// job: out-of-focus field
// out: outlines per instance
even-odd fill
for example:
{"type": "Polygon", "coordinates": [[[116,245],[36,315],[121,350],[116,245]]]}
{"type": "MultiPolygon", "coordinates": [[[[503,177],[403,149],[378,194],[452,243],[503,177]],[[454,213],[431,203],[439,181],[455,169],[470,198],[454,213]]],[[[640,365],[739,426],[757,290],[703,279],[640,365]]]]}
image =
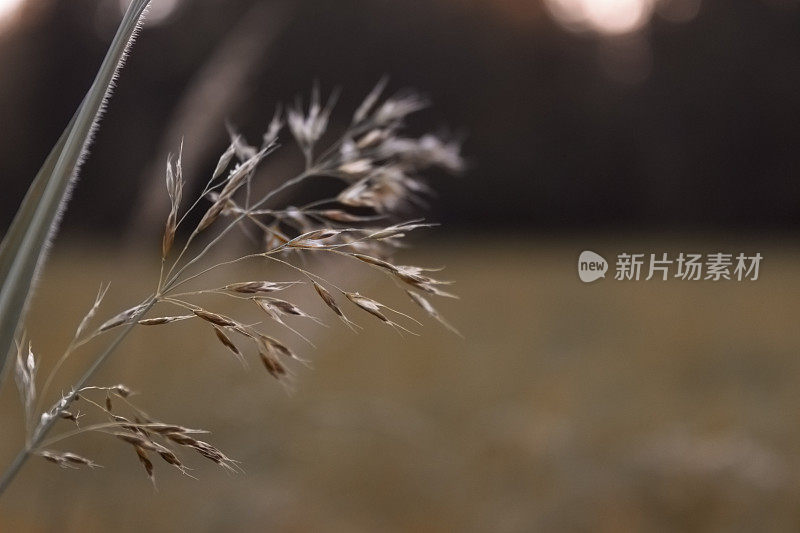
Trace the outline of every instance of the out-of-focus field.
{"type": "MultiPolygon", "coordinates": [[[[462,300],[441,302],[440,309],[466,334],[464,341],[427,320],[419,338],[403,338],[370,317],[348,308],[365,330],[357,335],[347,330],[303,288],[294,292],[316,315],[326,317],[332,328],[304,327],[319,348],[294,347],[313,357],[314,370],[298,367],[294,394],[287,394],[254,359],[244,371],[203,324],[191,321],[134,332],[96,379],[97,384],[127,383],[144,409],[163,420],[214,431],[209,439],[241,462],[247,474],[233,476],[194,456],[183,454],[197,481],[156,462],[158,493],[153,490],[132,450],[112,437],[91,436],[64,443],[64,448],[88,455],[106,467],[90,471],[66,471],[34,458],[0,501],[0,531],[495,531],[798,531],[800,521],[800,250],[755,242],[724,246],[732,251],[761,252],[765,258],[758,282],[579,282],[574,266],[580,251],[716,251],[720,242],[509,241],[490,244],[483,239],[418,247],[404,255],[402,263],[446,264],[462,300]]],[[[153,264],[141,265],[140,255],[78,247],[58,249],[44,274],[28,330],[36,353],[52,363],[93,298],[100,280],[114,281],[101,316],[112,314],[152,288],[153,264]]],[[[13,385],[2,390],[0,458],[7,463],[21,439],[19,405],[13,385]]],[[[339,263],[333,278],[370,296],[412,310],[392,283],[372,275],[361,284],[339,263]]],[[[215,282],[277,277],[274,266],[251,265],[215,282]]],[[[220,310],[236,312],[226,301],[220,310]]]]}

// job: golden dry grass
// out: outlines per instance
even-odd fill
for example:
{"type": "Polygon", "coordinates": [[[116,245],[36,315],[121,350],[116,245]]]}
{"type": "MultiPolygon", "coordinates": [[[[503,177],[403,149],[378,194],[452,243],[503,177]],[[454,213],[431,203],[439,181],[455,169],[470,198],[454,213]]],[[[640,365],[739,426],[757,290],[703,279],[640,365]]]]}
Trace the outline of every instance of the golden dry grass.
{"type": "MultiPolygon", "coordinates": [[[[463,341],[427,320],[421,338],[402,338],[370,316],[353,314],[367,330],[357,336],[327,315],[331,330],[315,330],[314,371],[300,369],[295,393],[290,397],[254,360],[245,372],[208,329],[194,320],[134,333],[96,379],[99,384],[125,383],[140,393],[139,403],[163,420],[213,430],[213,442],[242,463],[248,474],[231,476],[207,463],[191,461],[199,482],[156,464],[159,492],[154,492],[131,449],[98,435],[77,440],[67,447],[106,466],[92,471],[63,471],[38,459],[30,462],[0,503],[0,531],[121,531],[190,529],[197,531],[468,531],[797,530],[800,524],[798,471],[800,451],[800,298],[800,251],[757,242],[731,247],[765,255],[761,281],[752,283],[618,282],[607,280],[588,286],[579,283],[573,265],[585,242],[521,241],[484,246],[468,241],[420,248],[404,260],[446,264],[462,300],[438,305],[467,337],[463,341]]],[[[53,362],[93,297],[99,281],[113,275],[105,316],[146,294],[156,273],[133,253],[93,252],[74,246],[58,250],[43,277],[29,329],[37,353],[53,362]]],[[[6,462],[20,442],[20,407],[12,386],[3,389],[0,457],[6,462]]],[[[376,278],[365,294],[412,309],[389,283],[376,278]]],[[[598,243],[599,251],[636,248],[638,243],[598,243]]],[[[253,264],[240,272],[242,281],[266,276],[253,264]]],[[[686,243],[657,243],[667,249],[684,249],[686,243]]],[[[706,251],[720,241],[692,243],[706,251]]],[[[641,250],[659,251],[649,242],[638,244],[641,250]]],[[[351,274],[339,270],[338,279],[346,281],[351,274]]],[[[318,317],[329,310],[310,307],[318,317]]]]}

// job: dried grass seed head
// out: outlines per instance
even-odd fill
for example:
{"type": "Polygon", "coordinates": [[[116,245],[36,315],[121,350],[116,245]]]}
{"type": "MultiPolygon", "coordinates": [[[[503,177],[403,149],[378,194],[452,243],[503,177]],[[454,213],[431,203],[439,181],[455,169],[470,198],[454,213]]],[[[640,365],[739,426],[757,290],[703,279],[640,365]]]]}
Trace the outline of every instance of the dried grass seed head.
{"type": "Polygon", "coordinates": [[[226,285],[223,289],[228,291],[243,294],[265,294],[284,290],[298,284],[303,284],[302,281],[279,282],[259,281],[251,281],[249,282],[243,282],[226,285]]]}

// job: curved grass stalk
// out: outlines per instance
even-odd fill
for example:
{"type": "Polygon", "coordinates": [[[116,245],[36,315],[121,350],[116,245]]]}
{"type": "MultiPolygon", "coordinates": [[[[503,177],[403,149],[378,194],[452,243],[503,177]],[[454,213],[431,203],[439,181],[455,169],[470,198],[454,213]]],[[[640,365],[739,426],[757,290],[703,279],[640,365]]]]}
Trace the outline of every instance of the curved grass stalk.
{"type": "MultiPolygon", "coordinates": [[[[42,420],[32,436],[30,441],[17,455],[0,479],[0,495],[3,494],[32,453],[39,448],[44,438],[58,420],[58,416],[48,416],[44,415],[42,420]]],[[[117,348],[137,324],[135,320],[123,327],[119,334],[95,360],[76,383],[71,392],[62,398],[54,408],[58,408],[58,404],[69,405],[75,398],[79,390],[83,388],[107,359],[117,348]]],[[[140,313],[145,314],[156,302],[155,298],[151,297],[140,313]]]]}
{"type": "Polygon", "coordinates": [[[85,157],[99,119],[110,95],[116,78],[135,36],[143,14],[150,0],[133,0],[128,8],[90,89],[72,120],[47,159],[28,192],[0,248],[0,335],[0,377],[19,325],[25,313],[37,273],[45,259],[48,243],[56,231],[81,163],[85,157]]]}
{"type": "MultiPolygon", "coordinates": [[[[239,138],[236,150],[241,164],[217,185],[212,184],[230,162],[229,147],[200,197],[220,188],[217,196],[166,272],[166,261],[174,241],[177,227],[187,216],[177,217],[183,185],[180,156],[174,169],[170,159],[167,169],[167,189],[172,205],[162,242],[162,259],[157,289],[141,303],[115,316],[87,335],[83,335],[99,304],[99,298],[79,326],[74,338],[46,380],[40,402],[65,359],[81,347],[115,327],[120,332],[92,362],[78,382],[43,415],[24,446],[0,480],[0,495],[6,489],[30,455],[37,454],[63,467],[98,466],[90,460],[70,453],[42,449],[46,446],[80,434],[123,428],[113,435],[133,446],[151,481],[155,481],[149,451],[186,474],[186,468],[170,447],[186,446],[231,472],[239,468],[236,462],[211,445],[191,437],[194,430],[162,423],[139,424],[139,416],[152,420],[125,399],[131,392],[127,386],[102,387],[88,386],[89,380],[138,323],[154,327],[194,317],[213,330],[219,342],[245,364],[240,342],[247,342],[257,353],[267,371],[285,387],[294,375],[286,361],[310,365],[287,345],[258,328],[262,322],[251,323],[211,311],[192,302],[194,296],[213,294],[254,301],[267,315],[314,346],[312,342],[282,320],[288,315],[322,322],[289,301],[273,297],[270,293],[287,289],[304,281],[243,281],[215,288],[176,293],[177,288],[219,268],[257,257],[269,259],[290,268],[306,277],[324,303],[351,329],[360,328],[340,309],[340,302],[347,302],[372,315],[399,332],[414,333],[387,317],[384,310],[417,322],[414,318],[353,291],[345,291],[330,280],[276,256],[285,252],[319,250],[353,258],[390,272],[393,276],[426,292],[447,296],[435,286],[442,283],[423,274],[431,270],[412,266],[398,267],[378,258],[393,249],[405,232],[431,225],[414,221],[376,229],[365,227],[339,227],[343,222],[366,222],[390,214],[390,207],[404,201],[412,202],[421,187],[413,175],[423,166],[441,165],[442,153],[429,153],[446,149],[435,139],[403,139],[404,150],[417,149],[411,154],[385,147],[381,156],[373,142],[400,129],[404,116],[420,107],[420,100],[413,96],[389,98],[368,120],[360,119],[314,162],[313,146],[326,130],[329,108],[321,112],[316,89],[306,117],[296,109],[288,111],[288,124],[305,155],[306,170],[269,191],[252,205],[250,201],[250,183],[264,154],[276,144],[274,136],[258,151],[239,138]],[[312,202],[307,208],[261,209],[271,198],[313,176],[342,179],[345,187],[337,198],[323,201],[341,203],[342,208],[328,212],[309,209],[322,204],[312,202]],[[233,229],[249,219],[263,232],[267,250],[210,265],[193,274],[189,269],[201,262],[233,229]],[[89,390],[107,390],[106,407],[86,398],[115,422],[90,425],[46,440],[46,436],[60,417],[78,422],[76,414],[68,410],[79,394],[89,390]],[[229,217],[227,224],[190,259],[183,261],[196,237],[220,217],[229,217]],[[191,311],[191,315],[143,318],[159,302],[191,311]],[[112,393],[136,411],[135,424],[112,412],[112,393]],[[340,210],[349,208],[371,208],[377,216],[367,217],[340,210]],[[240,190],[247,193],[243,209],[232,198],[240,190]],[[156,444],[150,436],[153,431],[165,444],[156,444]],[[359,159],[358,150],[365,150],[370,160],[359,159]],[[341,293],[336,297],[323,284],[341,293]],[[266,223],[258,219],[271,216],[266,223]]],[[[438,317],[434,309],[416,299],[433,317],[438,317]]],[[[33,387],[25,392],[34,397],[33,387]]]]}

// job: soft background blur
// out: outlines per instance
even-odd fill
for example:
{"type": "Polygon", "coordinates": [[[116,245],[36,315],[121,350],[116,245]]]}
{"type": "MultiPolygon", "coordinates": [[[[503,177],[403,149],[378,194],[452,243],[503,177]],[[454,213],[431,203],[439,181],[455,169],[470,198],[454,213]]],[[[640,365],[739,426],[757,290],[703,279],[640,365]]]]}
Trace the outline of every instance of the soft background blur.
{"type": "MultiPolygon", "coordinates": [[[[129,384],[145,409],[166,420],[213,430],[213,441],[242,462],[248,474],[233,477],[195,460],[197,482],[157,465],[159,492],[154,492],[129,448],[96,436],[76,440],[66,447],[93,457],[106,468],[72,472],[32,460],[0,502],[0,531],[266,530],[287,531],[796,531],[800,526],[800,330],[799,167],[800,3],[795,0],[427,0],[363,1],[154,0],[153,11],[122,75],[38,291],[28,327],[38,353],[50,363],[62,350],[102,281],[112,281],[104,315],[146,295],[157,277],[160,232],[168,208],[162,174],[165,159],[184,137],[186,175],[206,176],[227,144],[226,120],[254,139],[265,129],[277,101],[290,101],[318,79],[324,90],[343,86],[337,121],[346,116],[381,75],[390,74],[393,88],[417,86],[436,103],[411,125],[461,134],[472,167],[462,178],[433,177],[438,193],[431,218],[445,223],[401,255],[403,264],[444,264],[462,299],[439,307],[465,334],[463,341],[427,321],[421,337],[402,339],[376,322],[358,336],[340,328],[312,329],[314,370],[301,370],[291,396],[256,366],[245,372],[193,323],[158,331],[136,331],[96,381],[129,384]],[[760,252],[765,258],[758,282],[578,282],[574,262],[584,248],[612,256],[619,252],[760,252]]],[[[0,232],[5,230],[37,169],[86,92],[121,15],[121,0],[0,0],[0,232]]],[[[20,445],[21,423],[15,389],[8,385],[0,396],[0,460],[5,464],[20,445]]],[[[367,277],[363,292],[408,308],[384,279],[367,277]]],[[[287,176],[299,161],[287,147],[270,158],[269,175],[287,176]]],[[[327,263],[337,280],[370,274],[327,263]]],[[[247,280],[264,275],[245,266],[229,276],[247,280]]]]}

